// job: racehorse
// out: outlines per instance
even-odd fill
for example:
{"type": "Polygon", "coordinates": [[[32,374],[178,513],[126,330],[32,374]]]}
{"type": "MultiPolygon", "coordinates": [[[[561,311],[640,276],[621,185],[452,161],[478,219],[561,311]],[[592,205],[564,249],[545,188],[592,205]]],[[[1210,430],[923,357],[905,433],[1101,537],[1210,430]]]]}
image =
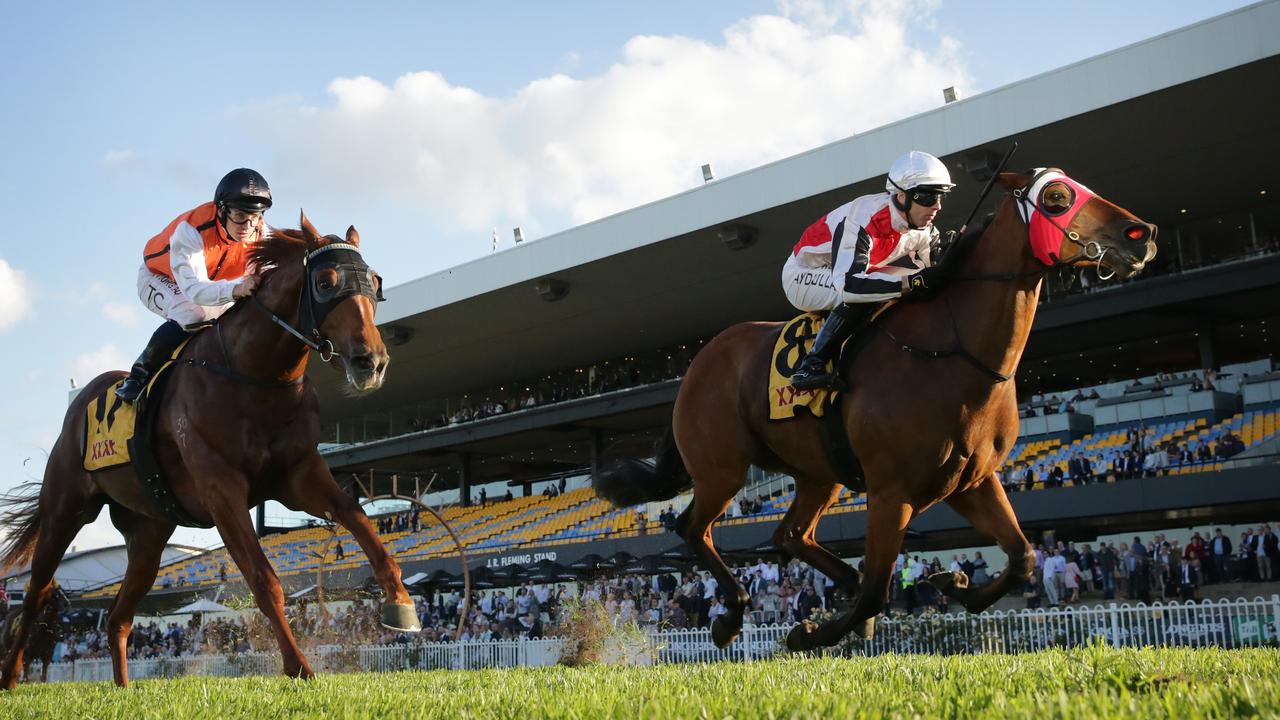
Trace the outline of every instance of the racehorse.
{"type": "MultiPolygon", "coordinates": [[[[30,666],[36,659],[40,660],[42,665],[41,682],[47,683],[49,667],[52,663],[55,646],[63,638],[63,628],[60,617],[69,607],[70,603],[63,589],[55,586],[52,592],[50,601],[46,603],[33,629],[29,634],[24,653],[24,660],[22,664],[22,677],[30,680],[30,666]]],[[[22,607],[7,611],[5,618],[0,643],[0,657],[12,646],[13,639],[21,621],[22,607]]]]}
{"type": "Polygon", "coordinates": [[[712,623],[712,638],[719,648],[727,646],[739,632],[749,599],[712,545],[711,526],[743,486],[749,465],[788,473],[795,478],[795,498],[772,537],[784,558],[798,557],[825,574],[854,599],[851,609],[819,626],[804,622],[786,640],[792,650],[834,645],[851,630],[866,638],[874,632],[874,619],[886,602],[894,564],[910,520],[944,500],[982,534],[991,537],[1009,556],[1008,568],[995,582],[970,589],[962,574],[939,573],[929,580],[971,612],[981,612],[1028,577],[1035,559],[996,474],[1017,439],[1019,424],[1013,378],[1031,330],[1043,277],[1052,267],[1087,266],[1124,278],[1138,272],[1155,256],[1155,228],[1056,171],[1042,169],[1028,173],[1001,173],[996,181],[1010,192],[984,227],[958,240],[941,261],[953,269],[951,281],[929,297],[892,306],[861,336],[861,348],[839,368],[842,380],[851,386],[842,402],[843,426],[863,465],[867,497],[865,576],[814,541],[818,518],[838,498],[842,484],[822,448],[817,422],[812,416],[770,423],[766,393],[771,356],[781,323],[743,323],[726,329],[705,346],[688,368],[675,403],[671,428],[657,445],[655,462],[621,458],[606,465],[593,479],[598,493],[620,506],[669,499],[693,485],[693,500],[678,519],[677,530],[725,592],[727,612],[712,623]]]}
{"type": "MultiPolygon", "coordinates": [[[[284,674],[307,679],[314,675],[285,620],[281,586],[255,535],[247,509],[269,500],[338,523],[351,532],[368,557],[384,595],[382,624],[400,632],[417,632],[420,627],[396,562],[386,551],[357,502],[339,487],[316,449],[320,434],[318,398],[305,377],[310,347],[345,371],[350,394],[370,393],[381,386],[389,357],[374,321],[376,301],[381,298],[381,281],[360,256],[358,232],[350,227],[345,237],[321,236],[303,215],[300,230],[275,230],[250,250],[250,263],[263,278],[254,296],[229,309],[212,327],[196,334],[183,350],[160,394],[145,401],[156,404],[154,453],[181,511],[196,524],[214,525],[272,627],[282,654],[284,674]]],[[[164,546],[176,527],[174,517],[143,486],[131,464],[87,473],[82,465],[86,405],[123,376],[111,371],[90,382],[68,409],[60,435],[49,457],[42,484],[24,496],[7,498],[4,521],[12,530],[0,558],[7,565],[31,559],[31,578],[18,637],[0,667],[0,686],[14,688],[28,631],[49,596],[53,573],[71,539],[107,505],[112,522],[126,538],[128,565],[106,625],[116,684],[128,685],[125,651],[136,605],[154,583],[164,546]]]]}

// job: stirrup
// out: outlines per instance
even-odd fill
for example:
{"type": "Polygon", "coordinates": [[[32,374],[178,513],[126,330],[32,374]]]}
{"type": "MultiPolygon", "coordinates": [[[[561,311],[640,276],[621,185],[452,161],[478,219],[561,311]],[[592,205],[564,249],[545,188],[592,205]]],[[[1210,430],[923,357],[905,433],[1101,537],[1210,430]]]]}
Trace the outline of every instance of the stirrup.
{"type": "Polygon", "coordinates": [[[129,377],[118,387],[114,391],[116,396],[123,401],[131,404],[136,403],[146,385],[146,380],[134,384],[135,389],[125,389],[129,388],[132,377],[129,377]]]}

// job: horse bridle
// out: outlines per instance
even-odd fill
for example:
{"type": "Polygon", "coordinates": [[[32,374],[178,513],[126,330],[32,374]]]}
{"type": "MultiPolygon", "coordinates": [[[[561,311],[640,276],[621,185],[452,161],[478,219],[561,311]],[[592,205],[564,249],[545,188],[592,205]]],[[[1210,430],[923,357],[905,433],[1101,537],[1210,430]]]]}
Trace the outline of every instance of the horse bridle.
{"type": "Polygon", "coordinates": [[[384,301],[381,278],[374,273],[363,259],[357,246],[340,241],[336,236],[326,236],[332,242],[307,254],[303,259],[304,271],[303,287],[299,297],[298,315],[301,328],[296,328],[269,310],[255,295],[253,299],[256,305],[268,313],[272,321],[297,338],[312,350],[320,353],[322,362],[330,362],[335,352],[332,342],[320,332],[319,327],[332,309],[348,296],[363,295],[375,303],[384,301]],[[317,277],[322,270],[337,270],[337,282],[330,288],[321,287],[317,277]],[[317,263],[316,258],[331,253],[333,258],[317,263]]]}
{"type": "MultiPolygon", "coordinates": [[[[1044,212],[1043,217],[1055,227],[1066,240],[1080,247],[1080,252],[1065,259],[1056,258],[1054,263],[1027,272],[991,273],[952,277],[952,282],[981,281],[1008,282],[1033,277],[1039,279],[1054,269],[1071,266],[1081,259],[1096,261],[1101,268],[1103,259],[1111,247],[1102,245],[1096,241],[1082,242],[1078,233],[1061,226],[1052,215],[1044,212]]],[[[907,354],[933,359],[958,356],[997,382],[1005,382],[1013,379],[1014,374],[1005,374],[988,366],[964,347],[955,313],[952,308],[949,296],[944,295],[943,300],[957,342],[953,348],[942,350],[922,348],[901,341],[881,324],[876,326],[907,354]]],[[[1024,220],[1030,242],[1030,217],[1040,200],[1029,200],[1030,190],[1046,173],[1053,172],[1065,175],[1055,168],[1041,168],[1023,187],[1012,190],[1011,194],[1018,206],[1024,203],[1030,204],[1030,210],[1024,218],[1021,207],[1016,207],[1018,217],[1024,220]]],[[[978,202],[984,199],[991,186],[989,182],[978,202]]],[[[1110,279],[1115,274],[1113,269],[1112,274],[1105,276],[1099,275],[1100,280],[1110,279]]],[[[1012,148],[1002,161],[1001,168],[1012,152],[1012,148]]],[[[1073,197],[1073,205],[1079,198],[1073,197]]]]}
{"type": "MultiPolygon", "coordinates": [[[[295,337],[311,350],[319,353],[322,361],[328,363],[336,353],[333,343],[320,332],[319,327],[332,309],[349,296],[363,295],[375,303],[384,301],[381,278],[369,268],[356,245],[344,242],[336,236],[328,235],[330,243],[303,256],[304,275],[298,303],[299,329],[265,306],[256,294],[251,296],[253,304],[267,314],[271,321],[295,337]],[[322,271],[331,269],[337,272],[337,280],[330,288],[320,288],[317,276],[322,271]],[[320,262],[315,260],[322,255],[333,255],[320,262]]],[[[292,387],[305,381],[305,373],[286,381],[269,381],[247,376],[232,369],[231,357],[221,331],[221,323],[214,321],[214,331],[225,364],[221,365],[204,360],[185,359],[186,364],[207,369],[242,383],[259,387],[292,387]]]]}

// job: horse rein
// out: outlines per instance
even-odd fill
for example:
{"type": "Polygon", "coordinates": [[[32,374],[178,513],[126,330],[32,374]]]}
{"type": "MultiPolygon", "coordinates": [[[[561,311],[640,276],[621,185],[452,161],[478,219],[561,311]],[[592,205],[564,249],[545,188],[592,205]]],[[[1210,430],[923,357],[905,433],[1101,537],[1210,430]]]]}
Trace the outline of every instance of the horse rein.
{"type": "MultiPolygon", "coordinates": [[[[1037,282],[1047,273],[1057,268],[1068,267],[1082,258],[1097,262],[1099,267],[1110,247],[1104,247],[1096,241],[1080,242],[1079,234],[1063,227],[1046,213],[1045,218],[1068,240],[1081,248],[1081,252],[1037,269],[1025,272],[993,273],[954,277],[950,280],[957,282],[980,281],[1008,282],[1026,278],[1037,278],[1037,282]]],[[[958,356],[999,383],[1013,379],[1014,374],[1005,374],[988,366],[964,347],[955,313],[952,308],[949,296],[943,294],[943,300],[957,342],[953,348],[945,350],[921,348],[901,341],[890,331],[882,325],[875,325],[906,354],[934,359],[958,356]]],[[[1045,168],[1036,173],[1023,187],[1013,190],[1011,194],[1019,205],[1032,202],[1028,197],[1028,191],[1048,172],[1062,172],[1051,168],[1045,168]]],[[[1027,227],[1030,240],[1030,212],[1024,218],[1020,208],[1018,214],[1027,227]]],[[[1015,143],[1001,163],[1001,169],[1016,147],[1015,143]]],[[[1098,275],[1101,280],[1111,279],[1115,274],[1114,270],[1107,276],[1098,275]]],[[[984,198],[991,185],[990,179],[978,203],[984,198]]]]}
{"type": "MultiPolygon", "coordinates": [[[[308,348],[319,353],[322,362],[330,362],[337,353],[332,341],[320,334],[318,326],[327,314],[327,308],[317,322],[315,306],[320,304],[314,296],[312,279],[306,270],[317,256],[332,251],[340,251],[347,261],[326,265],[339,271],[339,281],[344,280],[348,271],[356,275],[349,284],[344,281],[322,305],[334,305],[352,295],[363,295],[375,303],[384,301],[380,280],[367,266],[355,245],[337,241],[336,236],[327,236],[333,242],[310,252],[303,259],[304,272],[303,285],[299,295],[299,316],[305,329],[309,329],[311,337],[269,309],[255,294],[251,296],[252,304],[267,314],[272,322],[299,340],[308,348]],[[377,285],[372,284],[375,277],[380,281],[377,285]]],[[[260,380],[235,371],[232,367],[232,360],[221,331],[221,324],[216,319],[213,324],[219,348],[224,360],[222,365],[204,360],[185,359],[185,364],[206,369],[241,383],[257,387],[280,388],[293,387],[306,381],[305,372],[293,379],[281,381],[260,380]]]]}

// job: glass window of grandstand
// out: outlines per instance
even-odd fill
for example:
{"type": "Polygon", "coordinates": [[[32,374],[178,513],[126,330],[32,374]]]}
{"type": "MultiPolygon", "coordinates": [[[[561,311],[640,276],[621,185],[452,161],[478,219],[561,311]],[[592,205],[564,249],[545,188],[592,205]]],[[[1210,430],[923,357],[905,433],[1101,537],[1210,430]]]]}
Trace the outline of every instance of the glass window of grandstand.
{"type": "Polygon", "coordinates": [[[1280,251],[1280,203],[1270,202],[1248,209],[1189,220],[1175,225],[1172,240],[1167,247],[1175,266],[1184,271],[1247,259],[1280,251]]]}

